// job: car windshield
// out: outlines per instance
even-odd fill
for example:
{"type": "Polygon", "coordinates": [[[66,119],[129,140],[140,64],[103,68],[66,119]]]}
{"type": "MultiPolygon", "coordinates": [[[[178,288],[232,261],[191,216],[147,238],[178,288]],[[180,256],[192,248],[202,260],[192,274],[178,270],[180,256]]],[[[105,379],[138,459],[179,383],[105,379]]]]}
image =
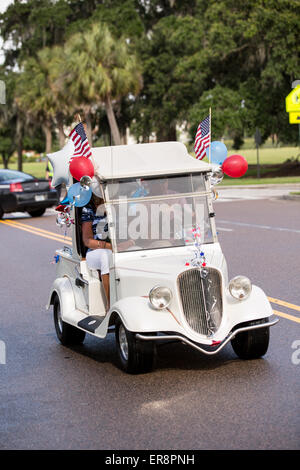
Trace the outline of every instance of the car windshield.
{"type": "Polygon", "coordinates": [[[108,183],[109,200],[107,206],[111,221],[111,236],[115,243],[115,247],[118,252],[162,248],[173,246],[194,245],[196,232],[200,244],[213,242],[211,219],[209,215],[205,181],[202,173],[177,176],[125,180],[118,183],[112,182],[108,183]]]}
{"type": "Polygon", "coordinates": [[[33,176],[22,172],[11,170],[0,170],[0,180],[1,182],[8,181],[12,180],[25,181],[33,180],[34,178],[33,176]]]}

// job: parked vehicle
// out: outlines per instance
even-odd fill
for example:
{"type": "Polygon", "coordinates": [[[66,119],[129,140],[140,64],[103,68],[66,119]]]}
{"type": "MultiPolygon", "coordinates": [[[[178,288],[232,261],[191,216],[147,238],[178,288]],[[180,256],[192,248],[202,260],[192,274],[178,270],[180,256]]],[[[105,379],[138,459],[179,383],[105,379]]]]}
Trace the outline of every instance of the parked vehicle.
{"type": "Polygon", "coordinates": [[[189,155],[185,146],[176,142],[93,148],[94,160],[104,195],[110,237],[113,247],[110,271],[110,309],[106,313],[104,292],[98,272],[88,269],[85,258],[86,250],[82,243],[81,232],[81,208],[73,208],[72,249],[66,247],[57,251],[58,258],[56,277],[50,292],[48,307],[53,306],[55,328],[59,340],[65,345],[82,343],[87,332],[103,340],[110,331],[114,330],[120,366],[126,372],[137,373],[150,371],[154,365],[156,345],[164,341],[177,340],[208,356],[216,354],[230,341],[238,357],[245,359],[259,358],[267,352],[269,341],[269,328],[279,321],[271,318],[273,313],[270,303],[262,289],[252,284],[247,277],[239,275],[228,281],[227,265],[217,237],[211,185],[212,166],[189,155]],[[133,240],[134,244],[123,244],[124,240],[133,240]]]}
{"type": "Polygon", "coordinates": [[[19,212],[27,212],[33,217],[37,217],[42,216],[47,208],[57,204],[58,200],[58,194],[56,189],[52,188],[48,180],[38,179],[31,175],[18,171],[7,169],[0,169],[0,217],[1,219],[4,213],[19,212]]]}

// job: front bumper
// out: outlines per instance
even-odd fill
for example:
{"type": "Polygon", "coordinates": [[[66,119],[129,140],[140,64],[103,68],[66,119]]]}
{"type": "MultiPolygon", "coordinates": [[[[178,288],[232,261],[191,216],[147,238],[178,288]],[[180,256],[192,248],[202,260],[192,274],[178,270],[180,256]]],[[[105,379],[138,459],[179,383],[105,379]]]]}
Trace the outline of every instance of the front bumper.
{"type": "Polygon", "coordinates": [[[230,332],[228,336],[220,343],[216,343],[212,342],[211,346],[205,345],[205,347],[209,348],[217,348],[212,350],[206,349],[201,344],[201,346],[197,343],[192,341],[186,337],[181,335],[176,334],[172,334],[157,336],[145,335],[138,333],[136,334],[136,338],[147,341],[152,341],[177,340],[182,342],[207,355],[214,355],[220,352],[229,341],[230,341],[239,333],[260,328],[273,326],[278,323],[279,319],[275,319],[277,320],[269,321],[269,320],[263,323],[241,327],[239,327],[230,332]]]}

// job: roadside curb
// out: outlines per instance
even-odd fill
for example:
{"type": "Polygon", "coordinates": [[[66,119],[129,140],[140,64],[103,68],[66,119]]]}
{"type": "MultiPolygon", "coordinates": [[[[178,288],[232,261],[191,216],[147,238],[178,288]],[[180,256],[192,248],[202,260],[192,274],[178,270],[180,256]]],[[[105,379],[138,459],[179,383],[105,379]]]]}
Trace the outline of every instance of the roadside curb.
{"type": "Polygon", "coordinates": [[[280,198],[282,199],[289,200],[297,201],[300,202],[300,195],[284,195],[280,198]]]}

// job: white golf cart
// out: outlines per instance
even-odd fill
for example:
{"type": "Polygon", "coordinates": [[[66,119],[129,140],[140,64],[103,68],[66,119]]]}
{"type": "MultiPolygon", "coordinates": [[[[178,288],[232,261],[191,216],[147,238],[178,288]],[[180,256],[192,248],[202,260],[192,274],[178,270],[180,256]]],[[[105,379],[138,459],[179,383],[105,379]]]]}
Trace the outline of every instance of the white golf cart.
{"type": "Polygon", "coordinates": [[[213,206],[213,195],[211,187],[212,166],[197,160],[189,155],[185,146],[177,142],[158,143],[96,148],[92,148],[95,167],[104,197],[112,250],[110,272],[110,309],[106,312],[106,299],[99,272],[88,269],[85,258],[86,250],[82,243],[81,228],[81,208],[76,207],[72,209],[75,222],[72,228],[73,249],[66,247],[57,251],[58,258],[56,278],[51,289],[48,306],[53,305],[55,328],[60,342],[65,345],[82,343],[87,332],[103,340],[110,331],[115,330],[116,342],[121,368],[130,373],[148,372],[153,368],[156,346],[161,341],[178,340],[207,355],[217,354],[229,341],[238,356],[245,359],[259,358],[267,352],[269,341],[269,327],[278,322],[270,318],[274,313],[264,292],[243,276],[237,276],[229,282],[226,262],[217,238],[213,206]]]}

